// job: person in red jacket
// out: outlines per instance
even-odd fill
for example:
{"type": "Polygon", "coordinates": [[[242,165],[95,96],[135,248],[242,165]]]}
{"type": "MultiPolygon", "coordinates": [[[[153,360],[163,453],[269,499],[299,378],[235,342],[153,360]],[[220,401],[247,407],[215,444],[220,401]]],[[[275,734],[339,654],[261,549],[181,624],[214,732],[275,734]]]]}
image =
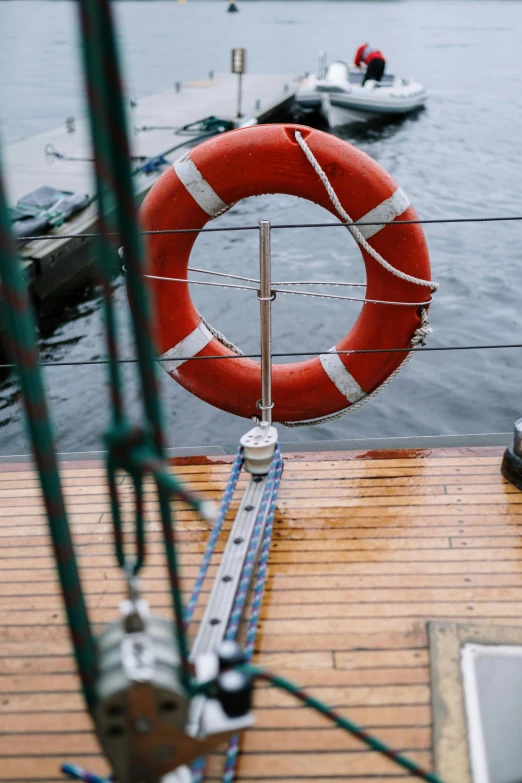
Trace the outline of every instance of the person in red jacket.
{"type": "Polygon", "coordinates": [[[362,45],[357,49],[354,62],[356,67],[360,67],[363,63],[366,67],[366,72],[362,84],[364,85],[366,81],[371,80],[380,81],[384,73],[385,67],[385,60],[382,54],[379,50],[374,49],[367,43],[362,45]]]}

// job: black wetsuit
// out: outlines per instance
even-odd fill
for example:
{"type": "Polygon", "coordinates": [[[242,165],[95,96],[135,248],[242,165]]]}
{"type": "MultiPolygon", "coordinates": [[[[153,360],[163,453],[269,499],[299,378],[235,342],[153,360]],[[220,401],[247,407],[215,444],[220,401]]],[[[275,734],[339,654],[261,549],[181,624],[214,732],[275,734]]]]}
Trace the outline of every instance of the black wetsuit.
{"type": "Polygon", "coordinates": [[[363,85],[369,80],[381,81],[385,68],[385,60],[382,58],[377,58],[377,57],[370,60],[368,64],[366,72],[363,81],[363,85]]]}

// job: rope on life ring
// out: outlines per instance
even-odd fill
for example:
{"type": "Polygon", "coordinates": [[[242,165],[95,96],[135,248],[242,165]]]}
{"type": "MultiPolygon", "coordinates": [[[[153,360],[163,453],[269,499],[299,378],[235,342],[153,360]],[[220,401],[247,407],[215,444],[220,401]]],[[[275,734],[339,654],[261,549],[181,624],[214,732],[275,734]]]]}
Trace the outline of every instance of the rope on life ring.
{"type": "MultiPolygon", "coordinates": [[[[418,347],[428,333],[427,312],[431,292],[439,287],[430,280],[429,254],[421,225],[405,223],[390,228],[388,222],[416,220],[416,214],[405,193],[375,161],[343,140],[323,132],[297,125],[268,125],[239,129],[209,140],[189,151],[158,179],[139,210],[144,230],[203,228],[208,221],[242,199],[267,193],[283,193],[305,198],[341,216],[347,221],[374,225],[346,226],[361,248],[367,276],[367,299],[352,329],[328,352],[312,359],[288,365],[273,365],[274,418],[287,424],[313,423],[341,414],[373,395],[396,375],[410,353],[386,353],[386,349],[418,347]],[[337,353],[380,348],[381,353],[337,353]],[[427,291],[425,296],[419,295],[419,286],[427,291]]],[[[221,409],[243,417],[256,416],[260,384],[260,364],[242,356],[231,362],[189,362],[187,356],[235,356],[235,351],[221,342],[203,321],[191,299],[187,278],[190,253],[198,232],[148,235],[151,277],[175,277],[177,282],[150,280],[162,366],[172,378],[200,398],[221,409]]]]}

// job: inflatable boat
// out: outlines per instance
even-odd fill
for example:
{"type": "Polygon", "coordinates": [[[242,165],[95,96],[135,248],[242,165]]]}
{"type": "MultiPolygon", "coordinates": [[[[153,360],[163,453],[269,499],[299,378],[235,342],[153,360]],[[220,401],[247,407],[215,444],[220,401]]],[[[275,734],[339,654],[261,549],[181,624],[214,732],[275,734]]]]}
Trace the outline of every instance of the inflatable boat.
{"type": "Polygon", "coordinates": [[[398,116],[413,112],[424,106],[427,99],[427,92],[422,85],[409,78],[403,78],[385,73],[380,82],[368,80],[363,86],[364,72],[341,61],[335,61],[328,68],[320,66],[319,75],[310,75],[303,79],[295,98],[298,109],[305,113],[312,112],[320,113],[331,127],[335,127],[356,121],[366,121],[388,116],[398,116]]]}

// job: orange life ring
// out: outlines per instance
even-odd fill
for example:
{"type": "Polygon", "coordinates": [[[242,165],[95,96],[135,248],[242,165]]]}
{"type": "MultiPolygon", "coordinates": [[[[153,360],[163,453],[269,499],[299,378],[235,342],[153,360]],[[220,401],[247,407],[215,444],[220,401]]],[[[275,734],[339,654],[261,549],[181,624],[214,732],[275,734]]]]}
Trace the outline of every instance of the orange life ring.
{"type": "MultiPolygon", "coordinates": [[[[333,135],[298,125],[266,125],[235,130],[209,140],[192,149],[159,178],[145,199],[140,211],[142,227],[147,230],[202,228],[212,218],[243,198],[279,192],[308,199],[336,214],[323,186],[294,137],[298,129],[334,187],[341,203],[354,221],[415,220],[417,215],[403,192],[381,166],[364,153],[333,135]]],[[[260,364],[246,357],[233,360],[180,361],[178,357],[203,356],[229,356],[233,353],[213,336],[203,324],[193,304],[187,283],[167,283],[152,279],[151,284],[157,336],[163,366],[172,378],[198,397],[219,408],[242,417],[255,416],[260,395],[260,364]]],[[[340,355],[330,353],[288,365],[273,365],[274,419],[292,422],[322,417],[343,410],[380,386],[405,359],[407,353],[377,353],[340,355]]],[[[419,305],[403,306],[365,303],[353,328],[335,346],[340,351],[410,347],[415,330],[422,325],[419,305]]],[[[423,231],[419,224],[369,227],[362,232],[372,245],[393,267],[419,279],[430,280],[429,255],[423,231]]],[[[197,233],[148,235],[150,275],[186,279],[190,255],[197,233]]],[[[388,302],[416,302],[429,300],[429,289],[398,278],[383,268],[361,247],[367,275],[366,298],[388,302]]]]}

